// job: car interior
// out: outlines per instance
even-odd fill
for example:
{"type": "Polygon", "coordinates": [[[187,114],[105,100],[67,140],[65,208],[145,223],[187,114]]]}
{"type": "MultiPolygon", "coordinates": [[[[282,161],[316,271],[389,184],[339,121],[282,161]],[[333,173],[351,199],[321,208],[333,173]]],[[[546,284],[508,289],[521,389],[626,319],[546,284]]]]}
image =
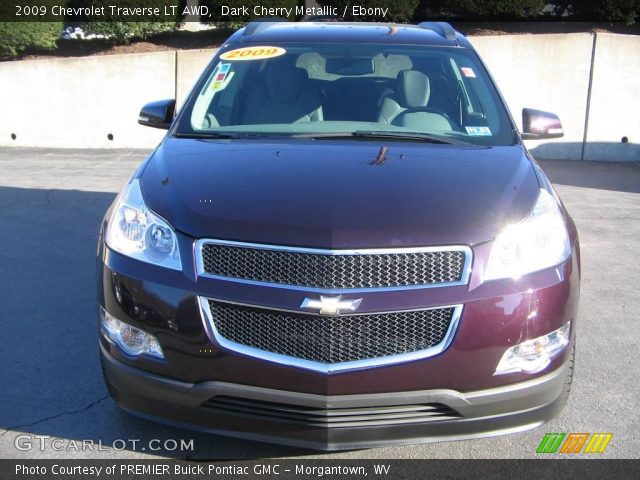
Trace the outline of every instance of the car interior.
{"type": "Polygon", "coordinates": [[[325,58],[314,52],[312,57],[305,53],[296,55],[288,54],[273,59],[251,62],[238,62],[233,65],[230,78],[237,74],[237,79],[227,85],[211,98],[204,123],[205,128],[236,125],[279,124],[331,121],[369,122],[420,131],[462,132],[471,118],[473,125],[487,125],[481,105],[471,90],[467,90],[462,79],[447,57],[411,58],[386,62],[384,58],[325,58]],[[252,81],[242,81],[245,75],[252,81]]]}

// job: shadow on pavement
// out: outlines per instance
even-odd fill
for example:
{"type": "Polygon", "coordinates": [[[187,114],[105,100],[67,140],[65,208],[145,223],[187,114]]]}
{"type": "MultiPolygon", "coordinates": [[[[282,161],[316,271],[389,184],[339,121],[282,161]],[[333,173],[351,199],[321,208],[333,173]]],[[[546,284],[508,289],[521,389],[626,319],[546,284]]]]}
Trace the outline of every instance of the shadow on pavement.
{"type": "Polygon", "coordinates": [[[539,162],[552,183],[562,185],[634,193],[640,193],[640,163],[634,162],[595,162],[573,161],[544,160],[539,162]]]}
{"type": "MultiPolygon", "coordinates": [[[[138,452],[145,448],[144,453],[179,458],[247,458],[300,455],[309,451],[215,436],[156,424],[120,412],[107,394],[100,372],[95,304],[95,248],[99,223],[116,194],[69,190],[49,190],[0,187],[0,318],[3,329],[0,353],[0,400],[0,429],[0,439],[4,440],[2,457],[78,457],[78,451],[58,452],[47,449],[40,451],[39,440],[32,440],[34,450],[22,452],[14,448],[16,436],[24,433],[57,437],[78,442],[89,440],[110,447],[115,440],[139,439],[138,452]],[[192,440],[195,448],[191,451],[173,450],[173,441],[192,440]],[[152,446],[165,448],[149,452],[149,440],[157,440],[152,446]]],[[[86,455],[94,458],[124,455],[107,451],[86,455]]],[[[132,450],[131,443],[126,441],[126,449],[132,450]]]]}
{"type": "Polygon", "coordinates": [[[640,144],[631,143],[597,142],[588,142],[585,147],[585,160],[554,160],[560,158],[580,157],[582,149],[582,143],[570,142],[564,142],[560,140],[541,144],[530,149],[531,154],[537,159],[552,182],[557,184],[588,188],[635,193],[640,193],[640,144]],[[590,161],[599,158],[613,158],[620,161],[590,161]]]}
{"type": "Polygon", "coordinates": [[[588,141],[583,147],[583,142],[571,142],[560,139],[537,144],[538,145],[528,148],[535,158],[548,159],[572,159],[585,161],[628,162],[640,162],[640,144],[627,137],[623,137],[627,141],[610,142],[588,141]]]}

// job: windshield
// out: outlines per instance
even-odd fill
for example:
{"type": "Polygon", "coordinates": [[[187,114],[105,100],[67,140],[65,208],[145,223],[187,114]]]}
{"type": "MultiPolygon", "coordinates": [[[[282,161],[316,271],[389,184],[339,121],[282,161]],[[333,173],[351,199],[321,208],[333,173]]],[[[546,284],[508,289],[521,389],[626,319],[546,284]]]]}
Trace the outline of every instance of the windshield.
{"type": "Polygon", "coordinates": [[[204,74],[180,117],[175,135],[212,136],[275,136],[286,135],[308,137],[355,136],[364,133],[367,138],[378,134],[401,138],[415,138],[426,137],[448,143],[466,143],[478,145],[512,145],[514,141],[513,128],[504,108],[475,53],[463,48],[365,44],[279,43],[244,47],[233,45],[223,49],[204,74]]]}

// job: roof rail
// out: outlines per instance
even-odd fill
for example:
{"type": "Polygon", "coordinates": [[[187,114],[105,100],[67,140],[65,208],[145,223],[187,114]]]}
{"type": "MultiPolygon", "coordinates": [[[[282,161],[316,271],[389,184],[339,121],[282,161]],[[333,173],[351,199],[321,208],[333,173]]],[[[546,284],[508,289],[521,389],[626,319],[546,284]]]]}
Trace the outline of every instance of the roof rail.
{"type": "Polygon", "coordinates": [[[449,23],[445,22],[421,22],[418,27],[430,30],[445,38],[449,40],[457,40],[457,33],[453,27],[449,23]]]}
{"type": "Polygon", "coordinates": [[[243,36],[251,35],[260,31],[268,27],[270,23],[279,22],[284,22],[288,21],[285,19],[274,17],[269,17],[264,19],[256,20],[252,21],[246,26],[244,31],[243,36]]]}

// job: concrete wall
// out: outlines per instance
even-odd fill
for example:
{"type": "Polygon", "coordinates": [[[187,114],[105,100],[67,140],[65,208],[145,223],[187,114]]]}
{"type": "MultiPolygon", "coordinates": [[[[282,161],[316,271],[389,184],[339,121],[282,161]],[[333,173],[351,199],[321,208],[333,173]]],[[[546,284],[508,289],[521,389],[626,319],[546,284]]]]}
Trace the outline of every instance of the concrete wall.
{"type": "Polygon", "coordinates": [[[538,158],[558,158],[576,160],[581,158],[588,93],[593,41],[593,35],[586,33],[574,34],[520,35],[478,37],[471,37],[470,39],[487,65],[504,97],[520,129],[522,128],[522,109],[526,107],[557,113],[562,121],[565,133],[563,138],[551,141],[526,141],[528,148],[535,151],[538,158]]]}
{"type": "Polygon", "coordinates": [[[590,105],[588,117],[587,139],[584,159],[589,160],[613,159],[622,160],[640,160],[640,37],[612,34],[597,34],[590,105]],[[620,140],[626,136],[629,143],[624,143],[620,140]]]}
{"type": "Polygon", "coordinates": [[[0,103],[2,110],[0,117],[0,145],[63,147],[150,147],[158,143],[164,133],[160,130],[139,126],[137,120],[140,106],[146,102],[175,96],[175,52],[157,52],[128,55],[97,56],[75,59],[60,59],[6,62],[0,62],[0,103]]]}
{"type": "Polygon", "coordinates": [[[203,50],[197,50],[179,51],[177,57],[176,73],[177,107],[181,107],[186,97],[204,69],[215,54],[218,49],[205,49],[203,50]]]}
{"type": "MultiPolygon", "coordinates": [[[[608,34],[575,33],[568,34],[491,36],[471,38],[497,82],[517,123],[521,128],[521,109],[527,107],[556,112],[563,121],[565,135],[562,139],[526,142],[535,157],[542,159],[640,160],[640,116],[635,112],[640,90],[640,37],[608,34]],[[630,141],[624,145],[620,140],[625,135],[630,141]]],[[[37,60],[0,63],[0,104],[4,107],[0,120],[0,146],[105,147],[132,147],[153,148],[164,132],[137,125],[139,108],[148,101],[165,98],[176,98],[180,106],[200,73],[214,54],[216,49],[91,57],[78,59],[37,60]]]]}

